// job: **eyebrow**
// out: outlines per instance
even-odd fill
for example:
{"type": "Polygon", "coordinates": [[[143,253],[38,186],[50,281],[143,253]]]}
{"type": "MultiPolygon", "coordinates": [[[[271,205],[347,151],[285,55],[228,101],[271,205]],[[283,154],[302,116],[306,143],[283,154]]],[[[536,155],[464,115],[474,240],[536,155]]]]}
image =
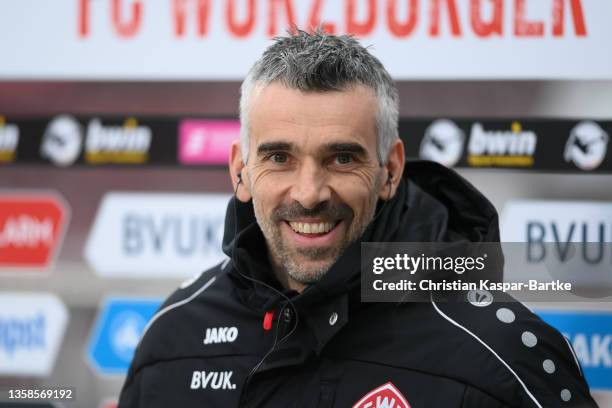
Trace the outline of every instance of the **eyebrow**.
{"type": "MultiPolygon", "coordinates": [[[[368,156],[367,150],[360,144],[355,142],[331,142],[322,146],[320,149],[321,153],[330,152],[334,153],[339,152],[349,152],[367,158],[368,156]]],[[[295,144],[288,142],[282,142],[266,142],[259,145],[257,149],[257,155],[261,156],[270,153],[282,151],[292,151],[296,150],[295,144]]]]}
{"type": "Polygon", "coordinates": [[[273,152],[280,151],[289,151],[293,150],[295,146],[291,143],[285,142],[267,142],[259,145],[257,149],[257,154],[260,155],[273,152]]]}
{"type": "Polygon", "coordinates": [[[368,156],[367,151],[361,144],[353,142],[337,142],[333,143],[329,143],[324,146],[322,150],[326,151],[335,152],[349,152],[354,153],[361,156],[366,157],[368,156]]]}

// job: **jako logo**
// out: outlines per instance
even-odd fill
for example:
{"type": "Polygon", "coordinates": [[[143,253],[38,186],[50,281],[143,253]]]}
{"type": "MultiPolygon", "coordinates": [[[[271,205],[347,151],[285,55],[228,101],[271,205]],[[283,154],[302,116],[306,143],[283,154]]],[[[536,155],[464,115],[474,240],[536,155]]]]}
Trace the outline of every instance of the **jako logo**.
{"type": "Polygon", "coordinates": [[[41,144],[40,153],[42,157],[50,160],[53,164],[64,167],[72,165],[78,158],[81,152],[82,146],[82,131],[81,126],[77,120],[73,117],[68,115],[62,115],[53,119],[48,125],[44,133],[41,144]]]}
{"type": "Polygon", "coordinates": [[[608,311],[556,311],[548,310],[536,312],[543,320],[561,332],[572,345],[575,356],[582,366],[587,382],[591,388],[608,391],[612,390],[612,314],[608,311]]]}
{"type": "Polygon", "coordinates": [[[139,126],[136,118],[128,118],[122,126],[104,126],[99,119],[92,119],[89,123],[87,129],[85,158],[87,162],[94,164],[113,163],[122,163],[137,164],[146,162],[148,159],[148,154],[151,143],[152,136],[152,132],[150,128],[145,126],[139,126]]]}
{"type": "Polygon", "coordinates": [[[493,302],[493,297],[491,293],[485,290],[473,290],[467,293],[467,297],[468,301],[473,305],[479,307],[485,307],[489,305],[493,302]]]}
{"type": "Polygon", "coordinates": [[[592,170],[598,167],[602,163],[606,156],[609,136],[597,123],[590,121],[584,121],[579,123],[571,130],[570,135],[566,144],[564,156],[566,162],[572,162],[579,168],[583,170],[592,170]]]}
{"type": "Polygon", "coordinates": [[[213,371],[205,372],[207,371],[193,371],[190,387],[192,389],[205,389],[209,388],[214,390],[225,389],[234,390],[237,386],[230,381],[233,371],[225,371],[221,372],[213,371]]]}
{"type": "Polygon", "coordinates": [[[371,391],[362,398],[356,403],[354,404],[352,408],[411,408],[405,397],[400,392],[391,382],[389,382],[371,391]]]}
{"type": "Polygon", "coordinates": [[[533,166],[534,162],[533,156],[535,152],[537,141],[537,135],[532,131],[527,131],[523,130],[521,123],[514,121],[511,126],[511,130],[485,130],[481,123],[474,123],[471,130],[468,148],[468,163],[472,166],[505,166],[524,167],[533,166]]]}
{"type": "Polygon", "coordinates": [[[435,121],[426,129],[425,134],[420,147],[420,158],[435,161],[448,167],[456,165],[462,155],[465,137],[464,133],[453,121],[445,119],[440,119],[435,121]]]}
{"type": "Polygon", "coordinates": [[[220,327],[216,328],[207,328],[205,338],[203,342],[206,345],[210,344],[225,343],[231,343],[235,341],[238,335],[238,329],[235,327],[220,327]]]}
{"type": "Polygon", "coordinates": [[[603,367],[608,369],[612,369],[612,334],[595,334],[591,335],[584,333],[575,333],[575,334],[563,333],[571,342],[578,358],[584,368],[599,367],[603,367]]]}

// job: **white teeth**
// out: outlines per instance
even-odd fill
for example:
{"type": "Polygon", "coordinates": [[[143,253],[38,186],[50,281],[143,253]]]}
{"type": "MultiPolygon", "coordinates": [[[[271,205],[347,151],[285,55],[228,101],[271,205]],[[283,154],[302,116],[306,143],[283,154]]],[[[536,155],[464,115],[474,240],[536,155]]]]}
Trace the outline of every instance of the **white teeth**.
{"type": "Polygon", "coordinates": [[[311,234],[326,233],[333,229],[334,225],[333,223],[311,223],[293,222],[289,222],[292,229],[296,232],[304,234],[311,234]]]}

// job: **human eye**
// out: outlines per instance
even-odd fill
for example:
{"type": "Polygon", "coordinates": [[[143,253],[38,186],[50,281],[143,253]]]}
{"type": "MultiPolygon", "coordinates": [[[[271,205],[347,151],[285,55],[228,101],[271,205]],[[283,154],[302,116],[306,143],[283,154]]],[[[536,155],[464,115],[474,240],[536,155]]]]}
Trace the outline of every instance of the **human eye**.
{"type": "Polygon", "coordinates": [[[287,163],[289,158],[287,153],[281,152],[274,152],[267,156],[268,160],[274,163],[281,164],[287,163]]]}
{"type": "Polygon", "coordinates": [[[339,153],[334,156],[334,164],[343,165],[345,165],[350,164],[354,162],[354,157],[349,153],[339,153]]]}

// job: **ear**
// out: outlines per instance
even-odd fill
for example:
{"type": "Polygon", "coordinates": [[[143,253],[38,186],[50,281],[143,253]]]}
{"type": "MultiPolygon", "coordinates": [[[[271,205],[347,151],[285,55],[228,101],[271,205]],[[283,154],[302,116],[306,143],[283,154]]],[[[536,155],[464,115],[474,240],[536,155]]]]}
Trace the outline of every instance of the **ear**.
{"type": "Polygon", "coordinates": [[[394,196],[402,177],[405,163],[405,152],[403,142],[398,138],[391,147],[388,157],[387,162],[384,166],[383,177],[383,183],[381,186],[379,193],[379,198],[383,200],[388,200],[394,196]]]}
{"type": "Polygon", "coordinates": [[[229,167],[233,190],[236,191],[236,196],[240,201],[245,202],[250,201],[252,197],[250,189],[250,185],[247,168],[244,163],[241,150],[240,140],[235,140],[232,144],[230,150],[229,167]]]}

